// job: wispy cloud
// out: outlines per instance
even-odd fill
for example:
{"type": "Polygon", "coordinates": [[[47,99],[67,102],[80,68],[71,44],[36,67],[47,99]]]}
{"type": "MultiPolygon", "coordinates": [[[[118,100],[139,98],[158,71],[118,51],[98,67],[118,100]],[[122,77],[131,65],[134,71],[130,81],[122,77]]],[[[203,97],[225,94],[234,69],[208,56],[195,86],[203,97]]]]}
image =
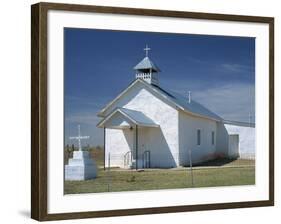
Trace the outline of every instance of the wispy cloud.
{"type": "Polygon", "coordinates": [[[69,104],[73,104],[83,106],[89,106],[94,109],[101,109],[110,99],[110,97],[103,96],[95,97],[97,96],[91,97],[69,96],[65,96],[66,103],[69,104]]]}
{"type": "Polygon", "coordinates": [[[212,83],[211,86],[209,82],[201,81],[196,81],[176,80],[173,82],[165,82],[166,86],[173,91],[178,93],[187,97],[188,91],[192,91],[192,98],[225,119],[249,122],[249,112],[252,117],[252,121],[254,121],[255,109],[255,87],[253,83],[247,83],[235,82],[231,84],[224,82],[212,83]]]}
{"type": "Polygon", "coordinates": [[[252,121],[254,121],[255,109],[255,97],[254,99],[255,92],[255,88],[253,84],[241,84],[237,83],[235,84],[228,84],[221,86],[202,90],[193,92],[193,96],[195,100],[196,100],[225,119],[231,120],[242,121],[246,122],[249,121],[249,112],[252,117],[252,121]]]}
{"type": "Polygon", "coordinates": [[[190,56],[186,56],[185,59],[186,57],[187,62],[195,64],[206,65],[213,65],[213,62],[205,60],[190,56]]]}
{"type": "Polygon", "coordinates": [[[252,66],[245,65],[243,64],[227,63],[223,63],[218,66],[223,70],[237,73],[246,72],[254,72],[252,66]]]}
{"type": "Polygon", "coordinates": [[[229,72],[237,73],[250,72],[254,72],[254,68],[253,66],[246,63],[238,63],[228,62],[210,59],[206,60],[199,58],[188,56],[187,55],[186,59],[188,63],[194,64],[198,66],[204,66],[208,68],[209,69],[219,70],[226,73],[229,72]]]}
{"type": "Polygon", "coordinates": [[[87,124],[96,125],[100,119],[97,115],[96,113],[82,112],[81,113],[68,115],[65,117],[65,121],[70,123],[87,124]]]}

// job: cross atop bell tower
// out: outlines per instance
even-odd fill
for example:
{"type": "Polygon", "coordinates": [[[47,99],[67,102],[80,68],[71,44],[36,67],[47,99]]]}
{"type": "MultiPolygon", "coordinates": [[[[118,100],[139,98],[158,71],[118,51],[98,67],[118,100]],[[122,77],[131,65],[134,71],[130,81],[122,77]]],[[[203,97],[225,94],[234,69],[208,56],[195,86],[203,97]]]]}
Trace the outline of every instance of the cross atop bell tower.
{"type": "Polygon", "coordinates": [[[136,72],[136,78],[142,79],[149,83],[150,84],[159,85],[158,74],[160,71],[160,70],[151,60],[148,56],[148,51],[152,50],[150,49],[147,44],[145,48],[144,47],[145,54],[145,58],[142,59],[134,68],[134,69],[136,72]]]}
{"type": "Polygon", "coordinates": [[[147,46],[149,45],[146,45],[146,48],[145,46],[144,50],[146,53],[146,57],[148,57],[148,51],[152,49],[147,46]]]}

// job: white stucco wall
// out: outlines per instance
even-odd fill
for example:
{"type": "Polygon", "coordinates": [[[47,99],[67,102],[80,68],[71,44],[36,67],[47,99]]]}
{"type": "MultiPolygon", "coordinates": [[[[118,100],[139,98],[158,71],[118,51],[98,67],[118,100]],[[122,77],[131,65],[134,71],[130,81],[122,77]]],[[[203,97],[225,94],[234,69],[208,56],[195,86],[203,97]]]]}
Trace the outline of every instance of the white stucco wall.
{"type": "Polygon", "coordinates": [[[106,129],[105,138],[105,164],[107,168],[108,166],[108,157],[110,152],[110,166],[113,167],[123,167],[124,165],[124,156],[126,152],[130,151],[131,148],[133,148],[134,140],[133,131],[130,131],[130,129],[106,129]]]}
{"type": "MultiPolygon", "coordinates": [[[[112,105],[106,112],[106,114],[118,107],[122,107],[143,112],[146,116],[152,119],[156,123],[160,125],[160,128],[139,128],[138,157],[141,161],[143,148],[151,152],[151,167],[174,167],[178,165],[178,111],[164,98],[160,99],[149,89],[139,82],[134,87],[127,92],[124,96],[112,105]]],[[[121,148],[125,148],[127,149],[119,152],[125,152],[128,148],[124,147],[125,143],[121,130],[116,130],[112,132],[108,131],[106,138],[106,150],[108,151],[115,152],[121,148]]],[[[134,137],[132,137],[132,138],[134,142],[134,137]]],[[[140,160],[139,164],[141,164],[140,160]]]]}
{"type": "Polygon", "coordinates": [[[253,127],[247,127],[235,125],[225,124],[225,127],[229,135],[232,134],[238,134],[239,136],[239,156],[240,158],[249,159],[254,159],[255,157],[255,128],[253,127]]]}
{"type": "Polygon", "coordinates": [[[188,150],[192,149],[192,163],[198,163],[204,161],[209,160],[215,157],[216,149],[216,139],[217,129],[216,131],[217,126],[216,122],[208,119],[193,116],[179,110],[179,145],[180,165],[189,165],[189,154],[188,150]],[[200,129],[201,133],[201,144],[197,146],[197,130],[200,129]],[[212,145],[212,131],[216,132],[215,133],[215,141],[212,145]]]}

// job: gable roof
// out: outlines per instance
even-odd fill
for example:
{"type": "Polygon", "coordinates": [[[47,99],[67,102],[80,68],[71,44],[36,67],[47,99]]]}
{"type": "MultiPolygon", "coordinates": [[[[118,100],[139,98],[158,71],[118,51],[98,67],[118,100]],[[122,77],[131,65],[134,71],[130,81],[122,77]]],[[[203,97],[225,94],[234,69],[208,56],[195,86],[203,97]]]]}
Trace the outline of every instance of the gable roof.
{"type": "Polygon", "coordinates": [[[111,118],[117,113],[119,113],[123,115],[124,117],[128,119],[133,123],[140,126],[153,127],[159,127],[159,125],[157,124],[152,120],[144,114],[142,112],[124,108],[116,108],[115,110],[108,115],[97,124],[97,127],[104,127],[106,122],[111,118]]]}
{"type": "Polygon", "coordinates": [[[145,81],[140,79],[136,79],[124,90],[113,100],[102,109],[98,114],[98,116],[104,116],[103,113],[115,102],[119,99],[130,89],[137,83],[140,83],[151,89],[154,93],[158,94],[166,99],[175,106],[179,109],[192,115],[201,117],[217,121],[222,121],[222,118],[205,107],[199,103],[193,100],[189,103],[187,98],[179,94],[152,84],[150,84],[145,81]]]}

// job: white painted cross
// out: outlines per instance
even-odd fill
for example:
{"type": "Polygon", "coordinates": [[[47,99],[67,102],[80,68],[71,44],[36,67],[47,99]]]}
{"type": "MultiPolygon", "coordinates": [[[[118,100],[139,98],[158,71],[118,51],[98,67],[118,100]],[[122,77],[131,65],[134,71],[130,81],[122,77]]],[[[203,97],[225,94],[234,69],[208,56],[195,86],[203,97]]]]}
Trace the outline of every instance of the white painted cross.
{"type": "Polygon", "coordinates": [[[148,47],[148,45],[146,45],[146,47],[144,49],[146,52],[146,58],[148,55],[148,51],[152,49],[148,47]]]}
{"type": "Polygon", "coordinates": [[[78,136],[74,137],[69,137],[69,139],[73,139],[78,140],[79,151],[82,151],[81,143],[81,139],[87,139],[90,137],[88,136],[81,136],[80,131],[80,125],[78,125],[78,136]]]}

